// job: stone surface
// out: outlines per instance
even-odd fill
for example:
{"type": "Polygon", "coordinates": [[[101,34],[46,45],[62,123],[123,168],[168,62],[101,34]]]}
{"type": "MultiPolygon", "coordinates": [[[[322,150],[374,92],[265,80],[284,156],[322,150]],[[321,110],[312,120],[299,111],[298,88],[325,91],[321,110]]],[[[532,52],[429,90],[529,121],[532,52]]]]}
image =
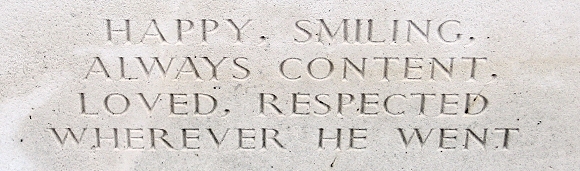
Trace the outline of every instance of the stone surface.
{"type": "Polygon", "coordinates": [[[121,1],[45,1],[3,1],[0,23],[2,56],[0,60],[0,170],[339,170],[572,170],[580,168],[579,132],[580,62],[578,58],[580,42],[579,2],[575,1],[483,1],[475,2],[395,1],[278,1],[274,2],[234,1],[193,2],[183,1],[151,1],[136,3],[121,1]]]}

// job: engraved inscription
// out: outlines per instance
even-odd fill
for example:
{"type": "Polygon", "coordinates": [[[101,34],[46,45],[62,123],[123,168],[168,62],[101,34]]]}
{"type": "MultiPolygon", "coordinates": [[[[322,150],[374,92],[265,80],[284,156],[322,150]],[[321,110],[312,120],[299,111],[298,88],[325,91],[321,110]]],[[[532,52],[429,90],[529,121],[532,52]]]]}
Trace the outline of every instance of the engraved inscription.
{"type": "MultiPolygon", "coordinates": [[[[526,135],[526,129],[504,123],[472,124],[474,120],[491,117],[502,117],[496,113],[503,104],[499,102],[497,90],[485,92],[501,79],[501,73],[495,73],[503,64],[495,63],[493,54],[481,50],[472,51],[476,37],[471,35],[468,21],[450,18],[421,19],[349,18],[294,18],[290,21],[278,22],[265,22],[260,18],[202,18],[196,19],[140,19],[104,18],[98,34],[103,49],[125,48],[123,52],[89,54],[83,57],[86,61],[77,77],[82,87],[72,92],[75,119],[87,120],[87,124],[82,126],[52,123],[42,129],[55,140],[50,144],[60,150],[127,151],[164,151],[197,152],[203,150],[212,152],[231,151],[246,153],[269,151],[285,153],[309,150],[319,153],[336,152],[353,153],[396,150],[411,152],[430,150],[448,152],[456,150],[471,151],[508,151],[518,147],[521,137],[526,135]],[[141,53],[134,52],[149,48],[154,50],[141,53]],[[394,121],[381,124],[385,119],[394,121]]],[[[67,113],[56,117],[72,116],[67,113]]]]}

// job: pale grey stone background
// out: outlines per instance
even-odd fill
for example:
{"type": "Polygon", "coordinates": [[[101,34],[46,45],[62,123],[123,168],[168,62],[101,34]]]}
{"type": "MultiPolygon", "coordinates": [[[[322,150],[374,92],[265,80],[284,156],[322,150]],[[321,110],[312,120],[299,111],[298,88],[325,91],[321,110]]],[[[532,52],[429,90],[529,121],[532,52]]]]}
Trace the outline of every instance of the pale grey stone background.
{"type": "MultiPolygon", "coordinates": [[[[575,170],[579,168],[579,80],[580,73],[579,46],[579,1],[436,1],[219,1],[195,2],[174,0],[133,2],[117,1],[6,1],[1,3],[0,28],[2,54],[0,58],[0,170],[340,170],[575,170]],[[300,92],[337,94],[373,92],[380,93],[383,99],[388,94],[431,93],[482,93],[489,99],[488,111],[478,116],[438,116],[418,117],[414,111],[399,118],[384,114],[374,117],[359,117],[353,106],[342,118],[332,112],[326,117],[311,116],[299,117],[270,115],[258,116],[259,105],[258,92],[279,93],[286,112],[291,109],[289,93],[300,92]],[[342,81],[339,73],[334,73],[333,79],[324,81],[303,80],[287,81],[278,74],[278,64],[285,58],[300,58],[309,61],[319,56],[337,60],[349,56],[359,65],[361,57],[373,58],[378,56],[413,57],[452,57],[475,56],[489,58],[480,68],[478,81],[466,82],[467,70],[458,68],[458,79],[380,82],[375,79],[360,80],[354,74],[351,81],[342,81]],[[303,36],[294,28],[294,22],[302,19],[314,21],[321,18],[338,22],[342,19],[374,19],[378,21],[409,20],[441,22],[447,20],[461,20],[462,43],[443,44],[432,31],[430,43],[419,40],[411,45],[294,44],[294,38],[303,36]],[[196,55],[217,59],[221,57],[246,57],[250,61],[243,64],[253,72],[249,79],[242,81],[231,80],[230,76],[241,72],[231,68],[231,58],[219,81],[203,81],[162,79],[159,75],[150,79],[131,81],[104,80],[100,74],[84,79],[94,57],[102,57],[106,64],[116,64],[118,57],[182,57],[196,55]],[[201,129],[202,149],[197,151],[168,150],[164,148],[140,150],[112,150],[109,142],[100,150],[91,149],[90,143],[78,146],[71,144],[61,147],[47,128],[82,128],[162,128],[173,130],[189,127],[201,129]],[[501,133],[487,134],[491,139],[484,150],[476,143],[467,151],[461,146],[465,133],[459,132],[456,150],[438,150],[438,139],[430,139],[422,150],[416,142],[405,149],[395,128],[435,128],[472,128],[481,134],[483,128],[519,128],[519,132],[512,134],[509,150],[495,148],[501,141],[501,133]],[[158,113],[151,115],[146,113],[135,93],[209,93],[220,99],[219,111],[232,110],[225,118],[215,115],[207,117],[168,117],[167,96],[158,113]],[[236,132],[229,133],[221,150],[216,150],[204,129],[212,128],[222,132],[227,128],[264,128],[278,128],[285,151],[270,145],[268,149],[237,150],[236,132]],[[106,19],[112,19],[118,24],[123,18],[136,21],[132,28],[139,32],[145,30],[149,19],[157,19],[170,44],[147,43],[138,45],[111,44],[106,41],[106,19]],[[122,117],[102,113],[97,116],[80,116],[78,92],[103,96],[113,92],[127,93],[132,101],[132,108],[122,117]],[[336,129],[359,128],[368,128],[367,150],[347,150],[317,149],[318,128],[336,129]],[[194,32],[184,45],[175,45],[175,19],[189,19],[195,22],[194,32]],[[209,45],[199,45],[199,23],[204,18],[220,21],[219,32],[209,35],[209,45]],[[240,23],[248,19],[254,20],[243,37],[244,43],[232,44],[232,28],[224,21],[231,18],[240,23]],[[266,37],[268,41],[260,44],[260,36],[266,37]]],[[[382,69],[377,62],[368,61],[369,77],[380,77],[382,69]]],[[[102,109],[102,101],[94,100],[90,104],[91,110],[102,109]]],[[[139,75],[140,69],[133,62],[132,74],[139,75]]],[[[134,33],[132,40],[137,41],[142,33],[134,33]]],[[[110,74],[118,78],[118,68],[110,74]]],[[[457,66],[465,66],[465,61],[457,62],[457,66]]],[[[180,142],[180,138],[169,138],[173,142],[180,142]]]]}

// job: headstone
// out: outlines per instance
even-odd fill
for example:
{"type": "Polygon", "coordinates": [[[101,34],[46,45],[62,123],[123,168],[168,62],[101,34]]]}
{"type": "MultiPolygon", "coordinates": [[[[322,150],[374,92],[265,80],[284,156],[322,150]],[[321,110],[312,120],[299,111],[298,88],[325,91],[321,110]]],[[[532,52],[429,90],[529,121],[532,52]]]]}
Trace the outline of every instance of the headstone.
{"type": "Polygon", "coordinates": [[[474,2],[426,1],[240,1],[152,1],[137,3],[122,1],[2,1],[0,46],[3,54],[0,60],[0,164],[0,170],[548,170],[572,170],[580,168],[579,159],[580,55],[580,3],[573,1],[544,2],[512,1],[499,2],[486,0],[474,2]]]}

